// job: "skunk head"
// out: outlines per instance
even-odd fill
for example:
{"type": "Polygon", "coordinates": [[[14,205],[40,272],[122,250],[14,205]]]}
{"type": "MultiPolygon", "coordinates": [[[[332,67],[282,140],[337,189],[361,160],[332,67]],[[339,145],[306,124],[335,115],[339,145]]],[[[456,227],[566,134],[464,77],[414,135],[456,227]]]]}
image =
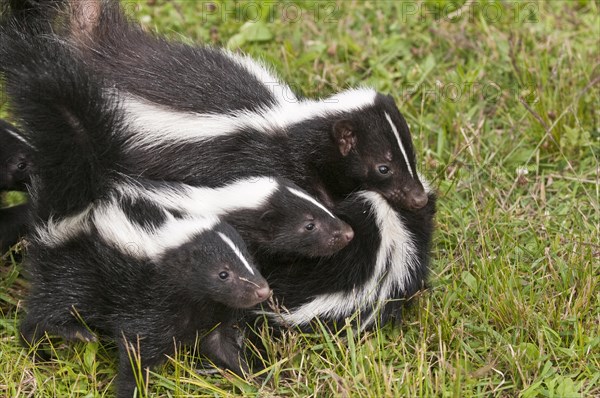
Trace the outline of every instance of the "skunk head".
{"type": "Polygon", "coordinates": [[[279,188],[270,198],[267,206],[257,220],[257,229],[263,231],[262,248],[275,253],[292,253],[307,257],[328,256],[342,249],[353,239],[354,233],[351,227],[336,216],[327,208],[306,192],[294,184],[286,180],[282,180],[279,188]]]}
{"type": "Polygon", "coordinates": [[[208,299],[221,303],[232,308],[248,308],[254,306],[270,297],[271,292],[267,281],[262,277],[249,254],[243,241],[235,229],[228,224],[221,222],[212,228],[192,237],[189,241],[180,246],[165,253],[164,260],[168,267],[168,276],[173,286],[182,290],[193,299],[201,300],[208,299]]]}
{"type": "Polygon", "coordinates": [[[382,195],[391,203],[407,209],[414,210],[422,208],[427,204],[427,195],[416,171],[415,162],[415,155],[408,126],[391,97],[377,94],[373,105],[342,114],[334,123],[331,133],[331,137],[343,159],[345,175],[340,177],[341,182],[345,180],[348,188],[358,188],[375,191],[382,195]]]}

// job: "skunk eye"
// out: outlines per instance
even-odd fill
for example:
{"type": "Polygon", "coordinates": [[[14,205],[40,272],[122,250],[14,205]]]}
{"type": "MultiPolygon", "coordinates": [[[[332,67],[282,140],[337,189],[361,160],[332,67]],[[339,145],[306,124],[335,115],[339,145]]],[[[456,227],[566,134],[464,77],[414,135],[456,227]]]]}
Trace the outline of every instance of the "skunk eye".
{"type": "Polygon", "coordinates": [[[21,163],[18,163],[17,168],[20,170],[25,170],[27,168],[27,164],[23,162],[19,162],[21,163]]]}
{"type": "Polygon", "coordinates": [[[228,278],[229,276],[229,274],[227,272],[223,271],[224,272],[220,272],[219,275],[218,275],[221,280],[224,280],[228,278]]]}
{"type": "Polygon", "coordinates": [[[305,226],[306,231],[307,230],[310,231],[314,230],[315,226],[315,224],[314,223],[310,223],[305,226]]]}
{"type": "Polygon", "coordinates": [[[380,166],[378,168],[379,173],[384,174],[388,174],[389,170],[389,167],[384,165],[380,166]]]}

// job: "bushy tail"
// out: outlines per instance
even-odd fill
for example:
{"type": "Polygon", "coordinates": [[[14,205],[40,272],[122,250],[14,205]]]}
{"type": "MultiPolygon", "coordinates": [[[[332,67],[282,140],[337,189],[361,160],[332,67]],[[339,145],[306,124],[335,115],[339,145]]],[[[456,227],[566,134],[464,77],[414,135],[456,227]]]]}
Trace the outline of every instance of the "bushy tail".
{"type": "Polygon", "coordinates": [[[122,172],[120,165],[124,159],[123,146],[124,129],[117,102],[102,92],[103,82],[90,71],[74,50],[51,34],[32,34],[23,21],[7,17],[0,25],[0,70],[5,76],[5,88],[15,116],[20,119],[26,136],[35,149],[34,158],[35,179],[34,190],[40,216],[45,217],[50,215],[65,216],[82,210],[93,201],[102,197],[122,172]]]}

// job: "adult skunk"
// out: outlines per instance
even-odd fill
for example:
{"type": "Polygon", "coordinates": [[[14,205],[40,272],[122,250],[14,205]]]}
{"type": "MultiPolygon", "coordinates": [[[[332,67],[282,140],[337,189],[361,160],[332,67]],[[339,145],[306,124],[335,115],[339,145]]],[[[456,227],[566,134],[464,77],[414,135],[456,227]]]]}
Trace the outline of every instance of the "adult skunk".
{"type": "MultiPolygon", "coordinates": [[[[31,161],[30,157],[31,147],[29,143],[24,139],[16,127],[5,121],[0,119],[0,193],[7,191],[27,191],[26,185],[30,182],[30,169],[31,161]]],[[[0,256],[22,236],[27,232],[29,221],[30,223],[30,208],[29,204],[23,204],[7,208],[0,208],[0,256]]]]}
{"type": "Polygon", "coordinates": [[[111,82],[107,87],[124,99],[123,107],[132,135],[127,149],[129,166],[148,178],[182,181],[191,185],[214,185],[234,178],[247,177],[249,172],[287,177],[330,206],[358,189],[377,191],[392,203],[407,209],[419,209],[427,204],[427,195],[416,171],[414,151],[408,126],[391,97],[378,93],[371,89],[352,89],[322,100],[299,99],[267,68],[249,58],[218,49],[170,42],[143,32],[139,27],[127,21],[117,1],[83,2],[71,1],[64,19],[70,24],[65,29],[88,62],[111,82]]]}

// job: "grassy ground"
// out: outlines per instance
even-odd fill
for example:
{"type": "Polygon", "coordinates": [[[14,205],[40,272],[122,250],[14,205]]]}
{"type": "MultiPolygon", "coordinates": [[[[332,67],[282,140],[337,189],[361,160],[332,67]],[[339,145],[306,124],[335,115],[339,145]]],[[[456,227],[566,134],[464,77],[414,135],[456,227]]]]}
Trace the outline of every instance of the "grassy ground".
{"type": "MultiPolygon", "coordinates": [[[[412,1],[340,1],[272,3],[183,1],[174,3],[157,0],[126,4],[130,13],[147,27],[175,39],[237,47],[271,63],[298,92],[311,96],[325,95],[348,86],[367,84],[394,95],[412,128],[422,170],[439,190],[438,231],[434,242],[432,288],[420,296],[400,327],[350,337],[347,341],[324,332],[313,335],[289,334],[284,340],[271,343],[273,359],[264,381],[197,375],[193,370],[193,357],[184,353],[151,375],[148,396],[475,397],[600,397],[600,187],[600,14],[598,1],[512,2],[448,2],[412,1]]],[[[25,283],[19,276],[21,266],[10,261],[0,268],[0,396],[73,397],[110,396],[115,367],[112,347],[94,344],[56,347],[59,360],[35,365],[19,346],[16,330],[25,283]]]]}

